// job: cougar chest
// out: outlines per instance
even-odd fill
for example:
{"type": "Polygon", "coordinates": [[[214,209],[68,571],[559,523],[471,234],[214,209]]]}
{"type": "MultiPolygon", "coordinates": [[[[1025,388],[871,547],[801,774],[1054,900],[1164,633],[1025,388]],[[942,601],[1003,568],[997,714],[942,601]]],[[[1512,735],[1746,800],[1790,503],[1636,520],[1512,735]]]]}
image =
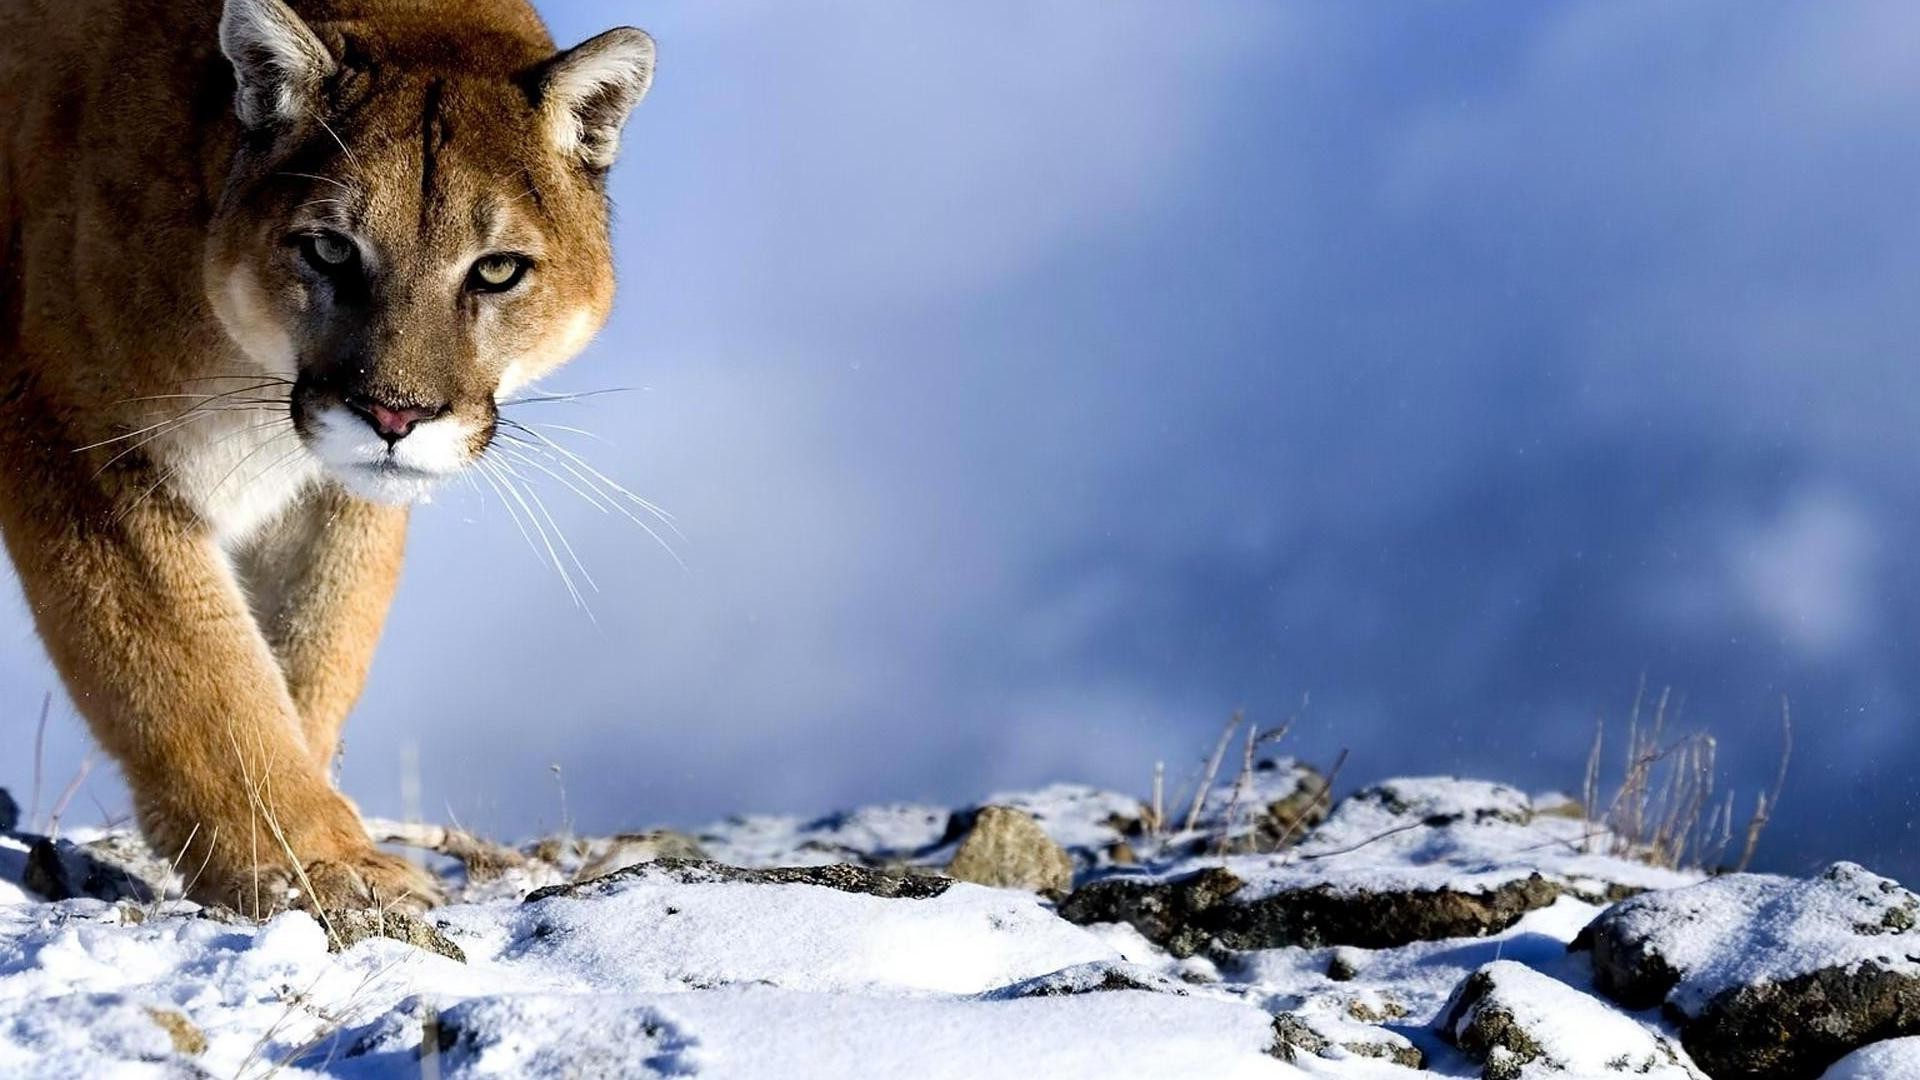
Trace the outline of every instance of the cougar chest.
{"type": "Polygon", "coordinates": [[[319,462],[303,446],[291,422],[286,404],[275,403],[262,406],[224,409],[181,424],[155,443],[166,484],[204,520],[221,546],[230,552],[245,543],[263,526],[279,515],[319,475],[319,462]]]}

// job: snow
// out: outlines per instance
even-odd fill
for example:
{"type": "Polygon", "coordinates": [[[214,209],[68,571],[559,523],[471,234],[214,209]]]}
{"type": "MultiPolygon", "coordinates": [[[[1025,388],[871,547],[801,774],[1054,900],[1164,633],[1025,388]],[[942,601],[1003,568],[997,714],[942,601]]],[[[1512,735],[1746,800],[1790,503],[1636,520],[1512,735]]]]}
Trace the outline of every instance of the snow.
{"type": "Polygon", "coordinates": [[[138,1066],[178,1059],[150,1010],[170,1008],[190,1018],[208,1042],[194,1062],[216,1075],[257,1075],[284,1064],[284,1075],[415,1076],[427,1018],[433,1015],[446,1076],[684,1075],[801,1078],[858,1075],[966,1078],[1030,1074],[1165,1077],[1191,1066],[1219,1076],[1285,1076],[1286,1069],[1267,1055],[1271,1017],[1232,995],[1191,993],[1160,967],[1138,967],[1102,936],[1056,918],[1032,896],[957,883],[930,899],[885,899],[815,886],[692,882],[642,872],[581,898],[454,905],[435,919],[469,956],[465,964],[381,939],[330,956],[321,925],[295,912],[254,927],[203,919],[186,903],[134,925],[130,907],[85,900],[0,906],[0,1076],[137,1075],[138,1066]],[[1096,990],[1108,966],[1155,991],[1096,990]]]}
{"type": "Polygon", "coordinates": [[[564,971],[570,989],[663,992],[747,983],[810,991],[977,993],[1093,960],[1120,960],[1119,955],[1080,928],[1060,919],[1030,895],[958,883],[931,900],[886,899],[806,885],[684,883],[644,873],[590,899],[552,898],[502,911],[498,906],[451,908],[440,916],[450,937],[474,958],[477,953],[512,971],[564,971]]]}
{"type": "MultiPolygon", "coordinates": [[[[1566,1061],[1589,1060],[1575,1033],[1597,1024],[1609,1039],[1670,1037],[1658,1014],[1626,1016],[1592,996],[1588,956],[1565,947],[1600,911],[1609,885],[1696,886],[1697,877],[1609,857],[1577,819],[1536,815],[1525,795],[1499,785],[1421,777],[1379,785],[1350,800],[1290,852],[1207,857],[1197,834],[1142,837],[1138,799],[1070,783],[981,800],[1024,809],[1073,854],[1083,881],[1116,872],[1106,851],[1124,838],[1144,862],[1128,872],[1162,878],[1225,863],[1257,890],[1298,886],[1475,888],[1537,872],[1571,887],[1558,901],[1494,935],[1377,950],[1291,947],[1173,958],[1127,924],[1072,925],[1037,895],[957,883],[900,897],[705,872],[683,863],[650,864],[526,904],[528,890],[566,882],[607,852],[668,839],[569,839],[526,847],[527,863],[489,881],[448,874],[459,903],[431,912],[430,921],[467,955],[464,963],[381,938],[330,954],[322,926],[298,912],[258,925],[212,918],[189,903],[40,902],[18,886],[27,846],[0,833],[0,1076],[416,1077],[430,1070],[446,1077],[674,1076],[991,1078],[1390,1077],[1421,1074],[1372,1055],[1420,1053],[1432,1075],[1475,1076],[1480,1069],[1437,1030],[1461,981],[1488,964],[1566,1061]],[[1287,1064],[1272,1054],[1277,1016],[1287,1014],[1326,1045],[1287,1064]],[[1336,954],[1351,977],[1328,974],[1336,954]]],[[[728,865],[940,866],[951,853],[964,810],[893,803],[814,818],[740,817],[698,829],[691,839],[728,865]]],[[[1254,773],[1234,804],[1232,779],[1215,785],[1201,818],[1218,836],[1259,837],[1253,817],[1299,787],[1291,762],[1254,773]]]]}
{"type": "Polygon", "coordinates": [[[1537,873],[1589,897],[1603,897],[1611,885],[1640,889],[1669,889],[1697,883],[1699,874],[1664,869],[1603,854],[1608,841],[1583,820],[1535,815],[1525,794],[1504,785],[1442,778],[1412,778],[1380,784],[1342,802],[1330,817],[1290,850],[1271,854],[1189,858],[1131,873],[1149,881],[1183,876],[1202,866],[1223,865],[1248,884],[1235,899],[1249,901],[1289,890],[1327,886],[1338,893],[1431,890],[1485,891],[1537,873]]]}
{"type": "Polygon", "coordinates": [[[1823,1076],[1823,1080],[1920,1080],[1920,1038],[1909,1037],[1872,1044],[1854,1052],[1833,1065],[1823,1076]]]}

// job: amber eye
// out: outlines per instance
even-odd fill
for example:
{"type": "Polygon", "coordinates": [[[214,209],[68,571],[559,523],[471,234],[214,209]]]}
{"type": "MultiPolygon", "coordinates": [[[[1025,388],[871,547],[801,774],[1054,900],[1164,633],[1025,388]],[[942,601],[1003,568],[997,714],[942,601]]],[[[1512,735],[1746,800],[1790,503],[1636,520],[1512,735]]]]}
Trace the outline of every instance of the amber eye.
{"type": "Polygon", "coordinates": [[[530,266],[529,260],[522,256],[510,254],[491,254],[477,259],[470,272],[467,286],[471,291],[496,293],[511,290],[521,281],[530,266]]]}
{"type": "Polygon", "coordinates": [[[308,262],[323,273],[336,274],[351,266],[358,258],[358,249],[350,240],[338,233],[327,231],[306,234],[301,239],[302,250],[308,262]]]}

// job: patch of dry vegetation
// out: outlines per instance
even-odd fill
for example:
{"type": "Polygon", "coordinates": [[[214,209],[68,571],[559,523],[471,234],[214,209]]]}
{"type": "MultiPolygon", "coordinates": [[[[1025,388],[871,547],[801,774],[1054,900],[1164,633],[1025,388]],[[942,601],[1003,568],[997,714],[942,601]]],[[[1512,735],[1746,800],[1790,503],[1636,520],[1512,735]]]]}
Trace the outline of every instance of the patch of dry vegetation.
{"type": "Polygon", "coordinates": [[[1593,827],[1585,840],[1588,851],[1603,840],[1608,854],[1667,868],[1743,872],[1750,866],[1761,838],[1781,798],[1791,757],[1793,732],[1790,702],[1783,696],[1781,703],[1782,749],[1772,788],[1760,791],[1744,827],[1736,832],[1737,791],[1716,791],[1718,741],[1705,730],[1675,734],[1681,709],[1670,688],[1663,688],[1649,706],[1643,679],[1630,709],[1622,774],[1610,797],[1601,798],[1606,723],[1604,717],[1597,721],[1582,788],[1584,817],[1593,827]],[[1737,835],[1741,842],[1736,860],[1726,862],[1737,835]]]}

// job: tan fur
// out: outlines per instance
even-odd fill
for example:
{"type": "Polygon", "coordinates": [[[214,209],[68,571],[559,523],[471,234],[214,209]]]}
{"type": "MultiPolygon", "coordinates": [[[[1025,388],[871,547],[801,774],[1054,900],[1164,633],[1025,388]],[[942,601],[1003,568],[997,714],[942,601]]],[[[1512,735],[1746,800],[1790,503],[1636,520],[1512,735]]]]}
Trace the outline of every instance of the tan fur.
{"type": "Polygon", "coordinates": [[[483,453],[495,434],[497,397],[572,357],[605,319],[613,289],[603,177],[627,111],[647,89],[652,43],[636,31],[616,31],[560,55],[524,0],[227,0],[227,12],[206,0],[11,0],[0,9],[0,526],[43,639],[94,735],[122,766],[149,842],[197,878],[195,897],[264,913],[310,884],[300,904],[431,903],[438,894],[423,874],[371,845],[353,807],[328,780],[343,721],[359,693],[400,572],[409,498],[483,453]],[[476,260],[503,252],[532,260],[509,293],[476,286],[476,260]],[[314,235],[349,237],[360,260],[345,274],[313,255],[314,235]],[[424,418],[401,439],[378,436],[378,406],[424,418]]]}

